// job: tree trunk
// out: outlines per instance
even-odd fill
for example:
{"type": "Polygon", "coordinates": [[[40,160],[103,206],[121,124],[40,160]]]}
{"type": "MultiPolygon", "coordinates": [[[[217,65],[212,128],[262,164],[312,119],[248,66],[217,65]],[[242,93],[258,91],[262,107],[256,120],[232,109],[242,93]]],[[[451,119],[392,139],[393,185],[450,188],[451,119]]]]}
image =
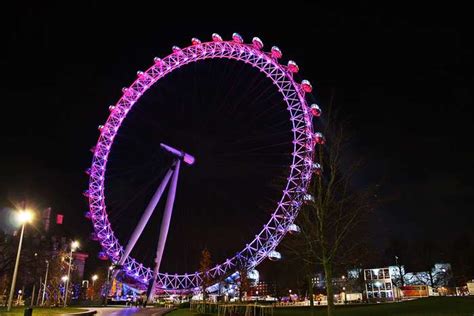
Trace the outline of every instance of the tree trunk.
{"type": "Polygon", "coordinates": [[[308,289],[310,305],[311,316],[315,315],[314,314],[314,296],[312,275],[310,274],[309,273],[307,277],[308,279],[308,289]]]}
{"type": "Polygon", "coordinates": [[[323,260],[323,266],[325,274],[326,281],[327,301],[327,314],[328,316],[332,316],[333,314],[334,302],[334,292],[332,280],[332,264],[327,260],[323,260]]]}

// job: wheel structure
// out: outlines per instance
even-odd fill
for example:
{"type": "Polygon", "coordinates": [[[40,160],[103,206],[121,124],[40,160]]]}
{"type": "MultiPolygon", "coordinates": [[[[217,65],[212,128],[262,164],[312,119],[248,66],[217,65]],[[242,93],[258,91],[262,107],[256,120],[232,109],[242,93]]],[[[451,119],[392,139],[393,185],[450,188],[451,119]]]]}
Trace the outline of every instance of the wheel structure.
{"type": "MultiPolygon", "coordinates": [[[[88,172],[90,177],[88,189],[84,193],[89,199],[89,212],[87,213],[93,224],[95,237],[99,240],[103,250],[103,256],[115,263],[119,261],[124,251],[122,244],[116,237],[109,221],[106,206],[106,197],[104,193],[107,159],[113,145],[115,136],[127,114],[144,93],[161,79],[178,68],[203,60],[212,59],[230,59],[245,63],[259,70],[275,85],[286,105],[291,123],[293,139],[293,151],[286,184],[271,216],[259,233],[234,256],[216,265],[206,272],[211,279],[222,279],[234,273],[243,262],[248,270],[252,269],[265,259],[277,260],[281,256],[275,249],[286,233],[298,231],[298,227],[294,223],[300,209],[305,202],[314,198],[307,191],[313,174],[320,174],[320,165],[313,161],[315,144],[325,141],[320,133],[313,132],[313,116],[319,116],[321,111],[316,104],[308,105],[305,95],[312,92],[312,85],[306,80],[296,82],[293,75],[299,71],[298,65],[290,60],[285,66],[278,61],[283,56],[279,48],[274,45],[269,52],[263,51],[263,42],[255,36],[251,43],[245,43],[239,34],[234,33],[231,40],[225,41],[217,34],[212,34],[212,41],[202,42],[196,38],[192,38],[192,45],[185,48],[173,47],[171,54],[163,58],[155,58],[153,64],[145,71],[138,71],[136,80],[127,88],[122,89],[123,94],[116,104],[109,107],[110,113],[104,125],[99,125],[100,135],[96,145],[92,149],[93,154],[92,165],[88,172]]],[[[202,279],[202,273],[173,274],[160,272],[157,276],[157,290],[174,291],[190,291],[199,289],[202,279]]],[[[132,257],[127,257],[122,268],[125,274],[145,286],[153,276],[153,269],[145,266],[132,257]]]]}

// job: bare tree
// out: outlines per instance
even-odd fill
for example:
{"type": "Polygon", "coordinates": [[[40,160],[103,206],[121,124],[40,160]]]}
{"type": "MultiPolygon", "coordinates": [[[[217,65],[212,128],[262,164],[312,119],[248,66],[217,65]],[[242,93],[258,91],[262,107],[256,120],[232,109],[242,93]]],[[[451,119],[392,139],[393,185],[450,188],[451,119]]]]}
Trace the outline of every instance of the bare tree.
{"type": "Polygon", "coordinates": [[[363,235],[360,224],[366,219],[368,214],[373,208],[375,196],[372,189],[365,188],[359,189],[354,186],[354,174],[361,166],[360,162],[349,161],[345,156],[349,138],[343,126],[336,126],[336,114],[329,112],[324,132],[328,139],[317,142],[315,146],[315,158],[319,165],[315,169],[315,175],[309,189],[309,193],[314,197],[302,208],[296,221],[301,230],[300,234],[290,240],[289,244],[294,256],[301,261],[308,276],[309,292],[311,306],[314,306],[313,297],[313,285],[312,278],[317,267],[322,267],[325,275],[328,306],[326,311],[329,316],[333,314],[334,298],[333,276],[336,264],[349,263],[354,263],[354,259],[364,248],[361,242],[363,235]]]}
{"type": "Polygon", "coordinates": [[[212,286],[212,279],[209,273],[212,264],[211,255],[208,249],[206,247],[201,253],[201,257],[199,265],[199,272],[201,273],[202,277],[201,289],[203,297],[204,310],[204,314],[206,311],[207,289],[211,284],[212,286]]]}
{"type": "Polygon", "coordinates": [[[48,306],[59,306],[63,302],[64,296],[63,292],[61,290],[62,287],[64,292],[64,283],[62,278],[66,273],[66,264],[65,259],[67,256],[67,252],[58,252],[52,255],[51,259],[49,261],[49,267],[48,280],[46,290],[46,300],[45,304],[48,306]]]}
{"type": "Polygon", "coordinates": [[[248,277],[248,266],[245,261],[245,260],[240,259],[242,260],[238,260],[237,271],[239,274],[239,280],[238,284],[239,294],[239,301],[242,302],[243,300],[244,293],[247,294],[250,290],[250,281],[248,277]]]}

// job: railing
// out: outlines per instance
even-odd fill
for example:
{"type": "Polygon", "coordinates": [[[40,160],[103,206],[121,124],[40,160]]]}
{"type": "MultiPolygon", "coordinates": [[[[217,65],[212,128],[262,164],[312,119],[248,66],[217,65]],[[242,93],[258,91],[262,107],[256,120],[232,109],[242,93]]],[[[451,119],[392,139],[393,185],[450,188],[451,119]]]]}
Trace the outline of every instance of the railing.
{"type": "Polygon", "coordinates": [[[274,308],[270,305],[246,304],[222,304],[218,306],[218,316],[233,316],[237,315],[252,316],[273,316],[274,308]]]}

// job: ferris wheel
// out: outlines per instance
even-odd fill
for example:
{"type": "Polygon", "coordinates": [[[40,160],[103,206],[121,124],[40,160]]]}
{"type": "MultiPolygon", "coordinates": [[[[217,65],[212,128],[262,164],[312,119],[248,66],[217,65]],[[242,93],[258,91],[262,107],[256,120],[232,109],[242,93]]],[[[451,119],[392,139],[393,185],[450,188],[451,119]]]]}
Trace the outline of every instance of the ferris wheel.
{"type": "Polygon", "coordinates": [[[153,284],[152,290],[162,289],[169,291],[195,290],[199,288],[203,279],[202,273],[198,272],[180,274],[161,272],[160,264],[172,213],[181,162],[191,166],[195,159],[192,154],[174,148],[168,144],[161,144],[162,149],[175,157],[168,171],[153,196],[127,244],[116,236],[107,213],[105,184],[108,158],[117,134],[129,112],[146,91],[166,76],[179,68],[202,60],[219,59],[227,59],[247,64],[264,74],[277,89],[287,107],[288,118],[291,125],[292,145],[291,162],[285,185],[270,217],[257,234],[235,255],[212,267],[206,274],[213,279],[229,276],[244,263],[247,269],[251,270],[265,259],[278,260],[282,257],[275,249],[287,232],[296,233],[300,230],[294,223],[300,209],[305,202],[314,199],[307,190],[313,174],[320,174],[320,165],[314,161],[314,152],[315,144],[324,143],[324,135],[313,130],[313,117],[318,117],[322,112],[317,104],[308,105],[305,95],[312,92],[312,86],[306,79],[296,83],[294,76],[299,70],[298,64],[291,60],[285,65],[278,62],[282,57],[282,51],[274,45],[267,53],[262,41],[255,36],[250,43],[245,43],[240,34],[234,33],[231,40],[225,41],[217,34],[212,34],[212,41],[202,42],[196,38],[191,39],[192,45],[185,48],[173,46],[171,54],[163,58],[155,58],[153,64],[145,71],[138,71],[136,80],[127,88],[122,89],[123,94],[115,105],[109,107],[110,113],[105,123],[99,126],[100,134],[97,143],[92,149],[93,155],[92,164],[89,170],[89,187],[84,193],[89,202],[89,211],[87,215],[92,221],[96,237],[103,249],[102,255],[121,267],[121,272],[143,285],[153,284]],[[154,267],[147,267],[134,258],[130,254],[168,184],[169,190],[162,222],[154,267]]]}

